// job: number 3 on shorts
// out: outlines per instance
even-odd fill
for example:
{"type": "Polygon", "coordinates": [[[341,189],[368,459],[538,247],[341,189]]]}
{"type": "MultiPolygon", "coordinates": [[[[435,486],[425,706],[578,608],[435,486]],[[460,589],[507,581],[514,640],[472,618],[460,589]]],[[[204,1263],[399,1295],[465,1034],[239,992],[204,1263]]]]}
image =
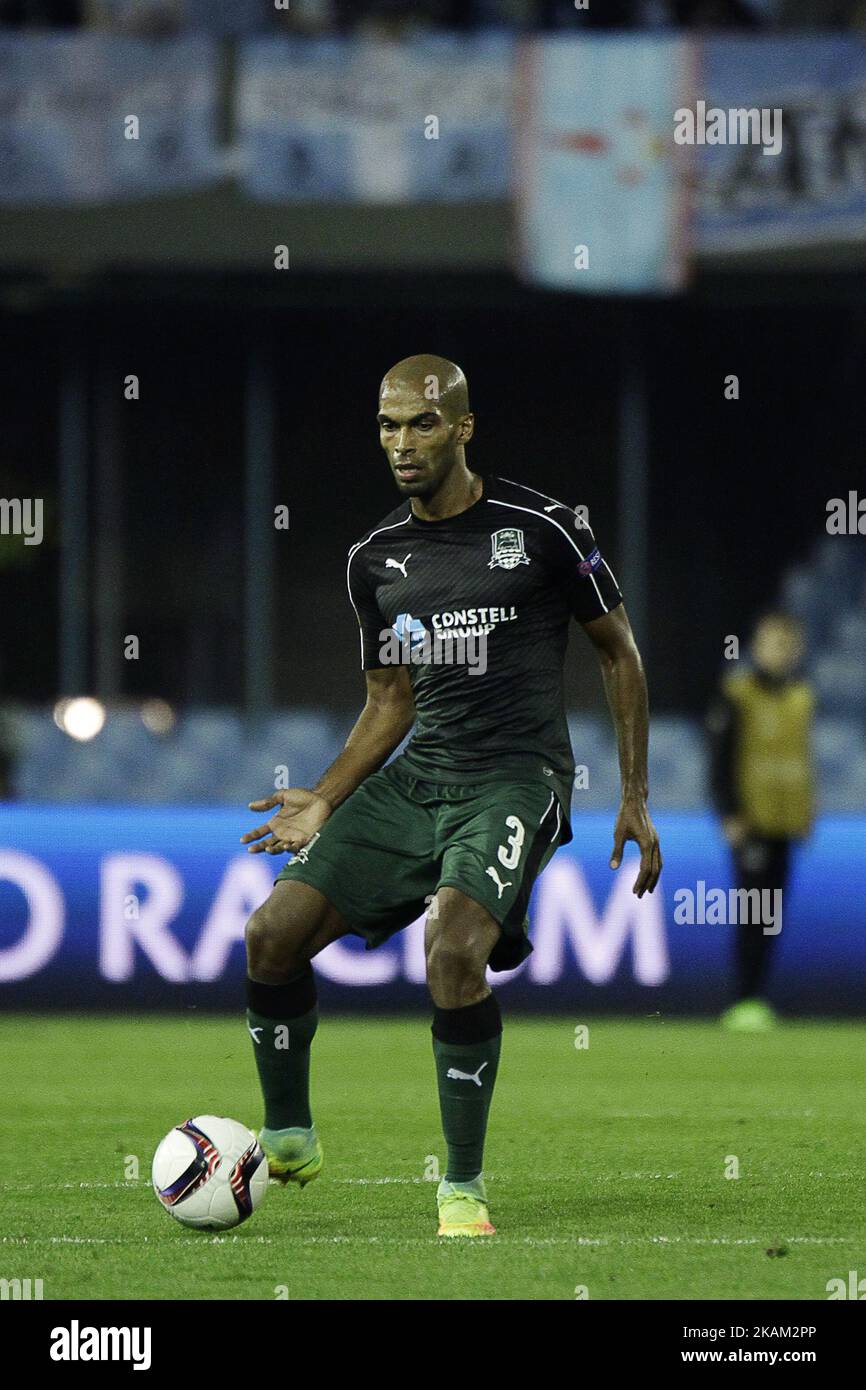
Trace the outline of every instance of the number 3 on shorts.
{"type": "Polygon", "coordinates": [[[507,869],[512,869],[516,867],[519,861],[525,837],[525,829],[523,824],[517,816],[511,815],[506,818],[505,824],[513,832],[507,839],[506,843],[499,846],[497,850],[497,856],[500,863],[507,869]]]}

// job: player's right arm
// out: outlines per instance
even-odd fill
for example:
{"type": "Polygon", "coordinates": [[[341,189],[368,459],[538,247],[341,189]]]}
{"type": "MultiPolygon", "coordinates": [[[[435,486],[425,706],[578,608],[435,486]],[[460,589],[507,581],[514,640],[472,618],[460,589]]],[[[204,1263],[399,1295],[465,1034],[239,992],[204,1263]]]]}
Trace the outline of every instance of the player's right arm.
{"type": "Polygon", "coordinates": [[[379,768],[399,745],[412,726],[415,718],[415,708],[408,668],[402,665],[391,666],[365,672],[367,691],[366,703],[346,742],[343,750],[316,785],[313,792],[326,800],[331,811],[350,795],[368,775],[379,768]]]}
{"type": "Polygon", "coordinates": [[[415,717],[414,701],[407,666],[394,665],[366,671],[367,698],[364,707],[341,752],[312,789],[296,788],[275,791],[272,796],[250,803],[250,810],[261,811],[280,808],[274,816],[241,837],[251,853],[267,852],[273,854],[297,851],[312,838],[335,808],[353,792],[368,775],[379,768],[398,746],[411,727],[415,717]]]}

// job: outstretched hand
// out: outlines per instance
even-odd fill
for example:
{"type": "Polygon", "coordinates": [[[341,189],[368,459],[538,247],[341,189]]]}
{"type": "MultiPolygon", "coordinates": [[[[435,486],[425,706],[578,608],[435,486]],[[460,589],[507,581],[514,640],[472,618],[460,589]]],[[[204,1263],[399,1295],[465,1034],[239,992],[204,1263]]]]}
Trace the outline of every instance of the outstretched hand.
{"type": "Polygon", "coordinates": [[[281,807],[268,821],[243,834],[240,843],[247,844],[249,853],[279,854],[298,851],[311,840],[331,813],[332,808],[326,800],[316,793],[304,788],[291,788],[275,792],[269,797],[249,803],[249,810],[260,812],[281,807]]]}
{"type": "Polygon", "coordinates": [[[658,835],[648,813],[646,803],[643,799],[627,798],[622,801],[614,830],[614,845],[610,863],[611,869],[618,869],[622,861],[623,848],[627,841],[634,841],[639,845],[641,852],[640,869],[633,888],[634,894],[640,898],[647,891],[652,892],[657,884],[663,865],[658,835]]]}

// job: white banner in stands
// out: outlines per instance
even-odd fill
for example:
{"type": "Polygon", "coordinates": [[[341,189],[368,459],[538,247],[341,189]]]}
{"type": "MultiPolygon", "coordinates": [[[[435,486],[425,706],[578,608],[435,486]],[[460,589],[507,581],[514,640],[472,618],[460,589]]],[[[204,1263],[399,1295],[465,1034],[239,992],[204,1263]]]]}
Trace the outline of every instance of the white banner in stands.
{"type": "Polygon", "coordinates": [[[570,38],[559,36],[526,41],[518,69],[517,184],[521,238],[521,269],[531,281],[578,292],[642,292],[675,289],[684,280],[687,248],[684,235],[686,184],[679,174],[689,158],[675,143],[673,115],[688,87],[692,48],[688,41],[619,35],[570,38]]]}
{"type": "Polygon", "coordinates": [[[152,41],[98,35],[50,34],[0,35],[0,203],[9,206],[54,203],[108,202],[200,187],[222,175],[222,159],[216,140],[217,116],[216,46],[207,37],[152,41]]]}
{"type": "Polygon", "coordinates": [[[260,200],[411,202],[503,199],[508,195],[511,86],[513,43],[505,34],[420,35],[398,45],[337,38],[307,40],[255,39],[241,45],[235,103],[244,191],[260,200]]]}

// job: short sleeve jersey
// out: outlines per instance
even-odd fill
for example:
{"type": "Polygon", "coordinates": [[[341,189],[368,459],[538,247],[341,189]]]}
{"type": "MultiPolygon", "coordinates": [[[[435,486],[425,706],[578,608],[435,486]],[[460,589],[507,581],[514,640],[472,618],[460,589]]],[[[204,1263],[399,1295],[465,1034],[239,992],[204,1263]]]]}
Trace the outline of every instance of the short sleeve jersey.
{"type": "Polygon", "coordinates": [[[347,573],[349,593],[360,624],[362,669],[377,669],[401,660],[408,666],[416,709],[416,729],[400,761],[405,771],[418,778],[442,784],[525,778],[544,780],[556,790],[568,818],[574,769],[563,700],[563,664],[571,618],[586,624],[622,603],[621,591],[590,530],[572,508],[525,486],[486,476],[482,497],[462,513],[437,522],[416,518],[407,499],[350,549],[347,573]]]}

